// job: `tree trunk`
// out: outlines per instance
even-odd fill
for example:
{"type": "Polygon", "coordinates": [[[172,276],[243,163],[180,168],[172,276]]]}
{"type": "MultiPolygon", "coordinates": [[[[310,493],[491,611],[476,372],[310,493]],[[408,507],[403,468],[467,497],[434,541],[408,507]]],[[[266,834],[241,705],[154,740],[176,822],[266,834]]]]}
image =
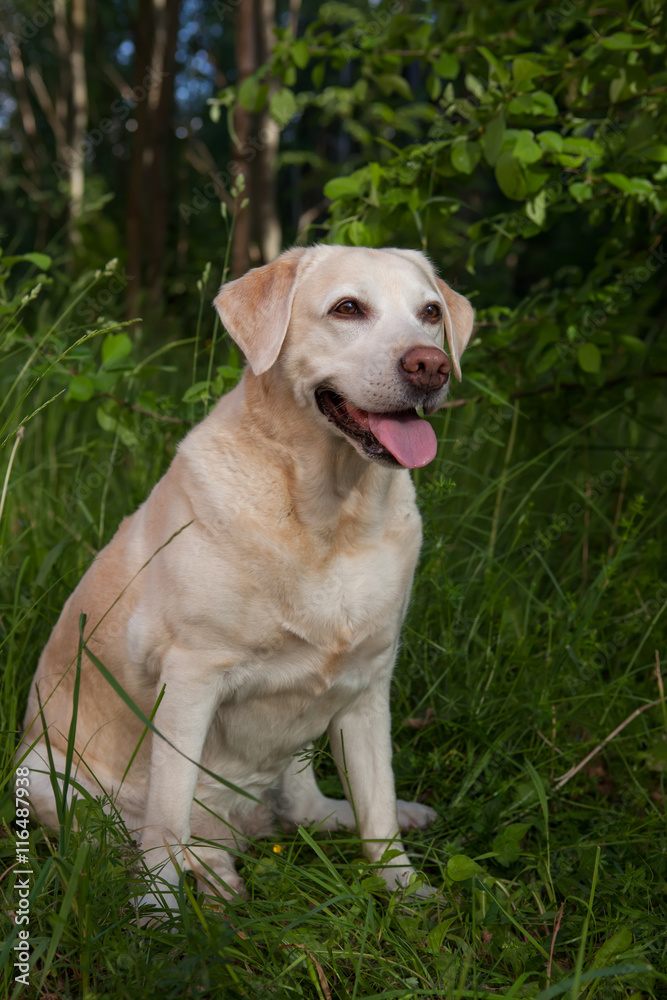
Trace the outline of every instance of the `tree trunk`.
{"type": "MultiPolygon", "coordinates": [[[[254,21],[255,7],[254,0],[241,0],[238,10],[235,41],[236,45],[237,80],[239,85],[257,69],[257,56],[254,21]]],[[[243,192],[236,201],[239,206],[250,193],[250,179],[247,158],[248,143],[251,133],[251,114],[237,104],[234,113],[234,128],[238,143],[234,151],[233,157],[236,187],[243,184],[243,192]]],[[[246,272],[250,265],[251,217],[250,206],[237,209],[232,244],[232,272],[234,277],[238,278],[246,272]]]]}
{"type": "Polygon", "coordinates": [[[128,280],[127,315],[132,317],[138,314],[143,281],[147,283],[151,306],[157,306],[161,300],[164,272],[164,256],[170,212],[167,182],[167,148],[170,135],[173,104],[176,48],[179,17],[179,0],[139,0],[135,29],[135,101],[134,117],[137,123],[133,141],[126,214],[127,262],[128,280]]]}
{"type": "MultiPolygon", "coordinates": [[[[277,191],[276,164],[281,130],[269,113],[268,106],[259,115],[258,148],[257,156],[252,165],[253,182],[251,186],[255,226],[262,262],[267,263],[274,259],[281,251],[282,233],[277,210],[277,191]]],[[[259,60],[260,65],[268,61],[275,41],[275,0],[256,0],[260,12],[257,19],[259,60]]],[[[277,82],[272,80],[269,87],[269,98],[277,91],[277,82]]]]}
{"type": "Polygon", "coordinates": [[[156,306],[162,297],[168,226],[170,214],[168,192],[168,148],[171,137],[171,121],[173,113],[174,79],[176,67],[176,52],[179,12],[178,0],[156,0],[156,39],[151,66],[151,88],[148,101],[151,120],[151,162],[148,170],[151,205],[148,247],[149,256],[148,269],[148,282],[151,304],[156,306]]]}
{"type": "Polygon", "coordinates": [[[68,232],[70,243],[75,246],[81,243],[81,237],[77,227],[83,205],[85,174],[85,157],[81,153],[85,129],[88,122],[88,95],[86,75],[85,54],[86,0],[72,0],[72,13],[70,59],[70,69],[72,85],[72,107],[70,147],[75,151],[70,172],[70,207],[68,232]]]}

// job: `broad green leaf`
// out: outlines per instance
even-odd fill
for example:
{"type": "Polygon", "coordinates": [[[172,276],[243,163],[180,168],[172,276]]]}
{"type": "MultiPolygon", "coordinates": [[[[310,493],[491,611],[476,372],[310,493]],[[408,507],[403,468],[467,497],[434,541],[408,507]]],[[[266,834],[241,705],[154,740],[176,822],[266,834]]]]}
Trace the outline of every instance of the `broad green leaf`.
{"type": "Polygon", "coordinates": [[[581,369],[588,373],[595,374],[600,371],[601,363],[601,355],[597,346],[592,343],[585,343],[578,349],[577,356],[578,363],[581,369]]]}
{"type": "Polygon", "coordinates": [[[492,848],[498,855],[496,859],[503,867],[507,867],[518,859],[521,855],[521,841],[529,829],[531,824],[525,823],[513,823],[504,828],[500,834],[493,839],[492,848]]]}
{"type": "Polygon", "coordinates": [[[329,199],[334,200],[348,196],[357,196],[360,192],[361,186],[361,182],[359,178],[349,177],[340,177],[328,181],[324,188],[323,194],[329,199]]]}
{"type": "Polygon", "coordinates": [[[533,114],[538,115],[542,115],[554,118],[558,116],[558,108],[553,97],[545,91],[536,91],[531,94],[533,105],[533,114]]]}
{"type": "Polygon", "coordinates": [[[604,155],[604,150],[600,143],[590,139],[582,137],[568,137],[563,140],[562,149],[563,153],[574,153],[581,154],[585,156],[598,158],[604,155]]]}
{"type": "Polygon", "coordinates": [[[510,76],[508,69],[499,58],[484,46],[479,46],[478,50],[483,56],[489,64],[495,73],[497,80],[503,85],[509,82],[510,76]]]}
{"type": "Polygon", "coordinates": [[[589,969],[601,968],[607,965],[610,961],[626,952],[631,948],[633,941],[633,937],[632,933],[628,927],[623,925],[616,930],[600,947],[596,953],[589,969]]]}
{"type": "Polygon", "coordinates": [[[563,149],[563,137],[558,133],[550,130],[546,130],[537,134],[536,137],[537,141],[543,146],[549,150],[556,153],[561,153],[563,149]]]}
{"type": "Polygon", "coordinates": [[[460,65],[458,58],[454,55],[446,52],[442,52],[435,61],[433,65],[434,72],[444,79],[454,79],[459,75],[460,65]]]}
{"type": "Polygon", "coordinates": [[[326,65],[323,61],[315,65],[311,73],[311,78],[314,88],[317,90],[321,89],[324,81],[326,69],[326,65]]]}
{"type": "Polygon", "coordinates": [[[469,857],[462,855],[454,855],[447,861],[447,872],[450,878],[455,881],[463,881],[476,875],[484,874],[484,871],[479,864],[469,857]]]}
{"type": "Polygon", "coordinates": [[[574,182],[568,185],[568,191],[577,203],[581,204],[588,200],[592,197],[593,191],[592,185],[587,182],[574,182]]]}
{"type": "Polygon", "coordinates": [[[538,161],[542,158],[542,149],[534,139],[532,133],[528,130],[521,130],[513,151],[513,156],[518,160],[525,163],[534,163],[538,161]]]}
{"type": "Polygon", "coordinates": [[[476,142],[464,141],[455,143],[452,148],[451,155],[452,166],[460,173],[468,174],[472,173],[479,161],[481,153],[479,145],[476,142]]]}
{"type": "Polygon", "coordinates": [[[94,391],[94,385],[91,377],[80,375],[75,375],[70,380],[68,390],[67,397],[83,402],[87,401],[92,398],[94,391]]]}
{"type": "Polygon", "coordinates": [[[291,51],[291,55],[294,62],[298,68],[303,69],[307,66],[309,59],[309,50],[307,42],[303,39],[299,39],[293,44],[291,51]]]}
{"type": "Polygon", "coordinates": [[[397,74],[378,74],[375,79],[383,94],[390,95],[395,93],[407,100],[412,100],[413,96],[409,85],[406,79],[397,74]]]}
{"type": "Polygon", "coordinates": [[[637,337],[627,334],[621,334],[619,337],[619,342],[626,349],[628,353],[635,355],[643,355],[647,349],[647,344],[637,337]]]}
{"type": "Polygon", "coordinates": [[[122,359],[126,357],[132,352],[133,346],[132,341],[126,333],[120,333],[116,335],[110,333],[105,337],[102,347],[102,360],[105,365],[122,359]]]}
{"type": "Polygon", "coordinates": [[[527,217],[537,225],[541,227],[545,221],[547,205],[546,191],[540,191],[531,199],[526,202],[525,210],[527,217]]]}
{"type": "Polygon", "coordinates": [[[434,74],[429,74],[426,80],[426,89],[430,99],[433,101],[437,101],[441,96],[443,88],[443,84],[441,78],[434,74]]]}
{"type": "Polygon", "coordinates": [[[296,100],[292,91],[288,88],[282,88],[270,98],[269,111],[271,116],[276,123],[282,127],[286,126],[296,112],[297,108],[296,100]]]}
{"type": "Polygon", "coordinates": [[[640,37],[624,32],[618,32],[600,40],[603,47],[610,50],[623,50],[636,48],[640,47],[637,43],[641,41],[640,37]]]}
{"type": "Polygon", "coordinates": [[[495,166],[495,174],[496,180],[503,194],[510,199],[520,201],[524,199],[527,193],[527,187],[523,171],[520,163],[514,156],[512,151],[506,150],[500,154],[495,166]]]}
{"type": "Polygon", "coordinates": [[[484,151],[485,157],[490,166],[494,166],[496,162],[502,146],[505,134],[505,117],[502,110],[492,117],[487,124],[481,139],[482,146],[484,151]]]}
{"type": "Polygon", "coordinates": [[[372,239],[368,227],[358,220],[353,220],[347,228],[347,237],[352,244],[356,246],[366,246],[372,244],[372,239]]]}
{"type": "Polygon", "coordinates": [[[647,178],[632,178],[622,174],[613,172],[603,174],[604,179],[614,186],[628,194],[639,195],[643,195],[650,194],[654,189],[654,185],[647,178]]]}
{"type": "Polygon", "coordinates": [[[238,93],[238,98],[239,102],[244,109],[252,114],[263,110],[268,95],[269,89],[267,84],[261,84],[256,75],[248,76],[241,84],[238,93]]]}
{"type": "Polygon", "coordinates": [[[42,270],[48,270],[52,262],[51,257],[46,254],[35,252],[29,252],[21,255],[21,259],[32,263],[42,270]]]}
{"type": "Polygon", "coordinates": [[[638,151],[638,155],[642,158],[646,158],[655,162],[667,163],[667,145],[661,144],[651,144],[638,151]]]}
{"type": "Polygon", "coordinates": [[[514,58],[512,68],[514,83],[518,84],[527,79],[545,74],[545,67],[524,56],[518,56],[514,58]]]}
{"type": "Polygon", "coordinates": [[[195,383],[188,388],[182,397],[182,402],[187,403],[195,402],[208,399],[210,398],[210,385],[208,381],[201,381],[196,383],[195,383]]]}

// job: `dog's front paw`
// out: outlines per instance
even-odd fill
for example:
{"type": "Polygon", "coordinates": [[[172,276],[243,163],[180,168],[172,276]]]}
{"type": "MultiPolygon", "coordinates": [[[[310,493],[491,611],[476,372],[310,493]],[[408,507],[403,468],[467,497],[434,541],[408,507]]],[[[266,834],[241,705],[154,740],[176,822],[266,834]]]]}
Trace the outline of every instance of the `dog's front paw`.
{"type": "Polygon", "coordinates": [[[402,830],[417,829],[422,829],[426,827],[437,818],[437,813],[431,807],[415,802],[408,802],[398,799],[397,804],[399,826],[402,830]]]}

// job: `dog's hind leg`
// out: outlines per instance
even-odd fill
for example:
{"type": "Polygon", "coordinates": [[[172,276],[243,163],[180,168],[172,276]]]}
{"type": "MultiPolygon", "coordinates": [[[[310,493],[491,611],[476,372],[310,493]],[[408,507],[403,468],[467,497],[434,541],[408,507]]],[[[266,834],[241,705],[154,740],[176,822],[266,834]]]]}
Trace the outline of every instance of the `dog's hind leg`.
{"type": "Polygon", "coordinates": [[[270,806],[277,817],[285,826],[296,825],[316,825],[323,830],[335,830],[341,828],[354,829],[356,825],[355,815],[348,801],[329,798],[323,795],[318,786],[313,769],[312,761],[303,760],[303,752],[293,758],[287,770],[283,773],[280,786],[268,799],[270,806]]]}

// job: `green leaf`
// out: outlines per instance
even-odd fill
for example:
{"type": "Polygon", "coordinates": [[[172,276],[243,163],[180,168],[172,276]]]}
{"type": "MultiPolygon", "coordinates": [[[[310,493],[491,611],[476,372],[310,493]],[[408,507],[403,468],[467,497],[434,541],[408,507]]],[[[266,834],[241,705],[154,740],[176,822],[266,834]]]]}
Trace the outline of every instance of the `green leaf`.
{"type": "Polygon", "coordinates": [[[458,76],[460,69],[460,63],[457,57],[451,53],[441,52],[433,65],[434,72],[444,79],[454,79],[458,76]]]}
{"type": "Polygon", "coordinates": [[[641,41],[637,35],[632,35],[626,32],[618,32],[600,40],[602,46],[607,49],[612,50],[625,50],[639,47],[637,43],[641,41]]]}
{"type": "Polygon", "coordinates": [[[268,84],[261,84],[256,75],[248,76],[241,84],[238,93],[238,101],[245,110],[251,113],[256,113],[264,109],[269,90],[268,84]]]}
{"type": "Polygon", "coordinates": [[[450,878],[454,881],[463,881],[476,875],[484,874],[484,870],[472,859],[464,855],[454,855],[447,861],[447,872],[450,878]]]}
{"type": "Polygon", "coordinates": [[[453,167],[460,173],[471,174],[477,165],[479,161],[481,153],[479,145],[476,142],[465,141],[455,143],[452,148],[451,155],[451,162],[453,167]]]}
{"type": "Polygon", "coordinates": [[[133,346],[132,341],[126,333],[115,334],[108,334],[103,341],[102,350],[102,361],[106,365],[122,359],[126,357],[132,352],[133,346]]]}
{"type": "Polygon", "coordinates": [[[293,92],[288,88],[282,88],[270,98],[269,111],[271,116],[276,123],[282,127],[286,126],[296,112],[297,108],[296,100],[293,92]]]}
{"type": "Polygon", "coordinates": [[[433,101],[437,101],[442,94],[443,86],[442,80],[436,74],[429,74],[426,80],[426,89],[430,99],[433,101]]]}
{"type": "Polygon", "coordinates": [[[568,191],[577,203],[581,204],[588,200],[592,197],[593,191],[592,185],[587,182],[573,182],[568,187],[568,191]]]}
{"type": "Polygon", "coordinates": [[[347,228],[346,235],[352,245],[359,246],[366,246],[372,244],[372,238],[368,227],[358,220],[353,220],[347,228]]]}
{"type": "Polygon", "coordinates": [[[359,195],[361,188],[361,179],[353,177],[340,177],[328,181],[323,190],[325,197],[334,200],[348,196],[355,196],[359,195]]]}
{"type": "Polygon", "coordinates": [[[68,390],[67,397],[82,402],[88,401],[94,395],[94,384],[90,377],[82,375],[75,375],[70,380],[68,390]]]}
{"type": "Polygon", "coordinates": [[[642,355],[646,353],[647,349],[647,344],[642,340],[634,336],[627,334],[621,334],[619,337],[619,342],[626,349],[629,354],[638,355],[642,355]]]}
{"type": "Polygon", "coordinates": [[[618,957],[631,948],[633,941],[633,936],[630,930],[627,926],[621,926],[602,944],[596,953],[590,967],[592,969],[604,967],[611,960],[618,957]]]}
{"type": "Polygon", "coordinates": [[[518,160],[525,163],[534,163],[540,160],[543,152],[538,143],[534,140],[532,132],[524,129],[520,132],[513,151],[513,156],[518,160]]]}
{"type": "Polygon", "coordinates": [[[654,189],[654,185],[647,178],[631,178],[619,173],[612,172],[603,174],[604,179],[619,189],[626,193],[636,195],[643,195],[650,194],[654,189]]]}
{"type": "Polygon", "coordinates": [[[196,383],[195,383],[188,388],[182,397],[182,402],[187,403],[210,399],[210,385],[208,381],[201,381],[196,383]]]}
{"type": "Polygon", "coordinates": [[[586,343],[579,347],[577,354],[578,364],[583,371],[588,373],[595,374],[600,371],[601,363],[601,355],[597,346],[592,343],[586,343]]]}
{"type": "Polygon", "coordinates": [[[397,74],[378,74],[375,79],[383,94],[390,95],[395,93],[407,100],[412,100],[413,96],[408,82],[401,76],[397,74]]]}
{"type": "Polygon", "coordinates": [[[321,89],[325,77],[326,65],[323,61],[315,65],[311,73],[311,78],[314,88],[317,90],[321,89]]]}
{"type": "Polygon", "coordinates": [[[655,162],[666,163],[667,161],[667,145],[661,144],[651,144],[638,151],[638,156],[648,159],[655,162]]]}
{"type": "Polygon", "coordinates": [[[533,114],[554,117],[558,117],[558,108],[553,97],[545,91],[536,91],[531,94],[533,105],[533,114]]]}
{"type": "Polygon", "coordinates": [[[545,116],[556,118],[558,115],[558,108],[552,96],[543,91],[533,91],[535,92],[525,93],[518,96],[509,103],[508,113],[518,115],[545,116]]]}
{"type": "Polygon", "coordinates": [[[599,158],[604,155],[604,150],[600,143],[593,140],[582,137],[568,137],[563,140],[562,149],[563,153],[574,153],[581,154],[587,157],[599,158]]]}
{"type": "Polygon", "coordinates": [[[502,109],[490,119],[486,126],[481,139],[482,147],[484,151],[485,157],[490,166],[494,166],[500,153],[505,135],[505,117],[502,109]]]}
{"type": "Polygon", "coordinates": [[[510,78],[509,72],[501,60],[485,46],[479,46],[477,50],[481,53],[495,73],[496,77],[501,85],[508,83],[510,78]]]}
{"type": "Polygon", "coordinates": [[[500,834],[493,839],[492,847],[493,851],[497,853],[497,862],[506,868],[520,858],[521,854],[521,842],[526,833],[530,828],[531,824],[525,823],[514,823],[504,828],[500,834]]]}
{"type": "Polygon", "coordinates": [[[524,199],[527,193],[527,185],[520,162],[515,158],[512,151],[506,150],[499,156],[495,166],[495,174],[496,180],[503,194],[510,199],[520,201],[524,199]]]}
{"type": "Polygon", "coordinates": [[[545,68],[532,60],[523,56],[516,56],[513,61],[512,71],[515,84],[518,84],[527,79],[545,74],[545,68]]]}
{"type": "Polygon", "coordinates": [[[546,130],[535,135],[537,140],[542,146],[555,153],[561,153],[563,148],[563,138],[559,133],[552,131],[546,130]]]}
{"type": "Polygon", "coordinates": [[[20,259],[27,261],[34,264],[42,270],[48,270],[51,265],[52,261],[51,257],[46,254],[35,252],[29,252],[22,255],[20,259]]]}
{"type": "Polygon", "coordinates": [[[291,55],[294,62],[299,69],[303,69],[307,66],[310,56],[307,42],[303,39],[299,39],[293,44],[291,51],[291,55]]]}
{"type": "Polygon", "coordinates": [[[545,191],[540,191],[531,199],[526,202],[526,216],[537,225],[541,227],[546,219],[547,199],[545,191]]]}

